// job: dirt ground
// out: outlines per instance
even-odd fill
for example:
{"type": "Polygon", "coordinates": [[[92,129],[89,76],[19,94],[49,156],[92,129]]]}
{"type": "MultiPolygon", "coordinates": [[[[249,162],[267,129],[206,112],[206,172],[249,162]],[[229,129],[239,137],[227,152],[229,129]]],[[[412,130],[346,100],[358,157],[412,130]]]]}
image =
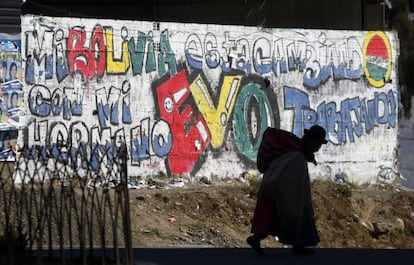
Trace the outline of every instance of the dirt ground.
{"type": "MultiPolygon", "coordinates": [[[[250,224],[255,204],[255,193],[260,182],[254,179],[249,181],[231,180],[208,183],[192,183],[178,188],[130,189],[130,196],[133,245],[141,247],[196,246],[225,247],[248,247],[244,240],[250,233],[250,224]]],[[[317,180],[312,182],[312,193],[317,227],[320,233],[321,241],[318,247],[385,248],[414,248],[414,191],[391,185],[381,185],[374,187],[358,187],[347,184],[336,184],[331,181],[326,181],[317,180]]],[[[263,247],[284,247],[275,238],[269,237],[263,241],[263,247]]]]}
{"type": "MultiPolygon", "coordinates": [[[[248,175],[239,179],[215,180],[211,182],[205,179],[195,182],[175,182],[171,184],[167,178],[148,181],[143,188],[129,189],[132,242],[134,247],[194,247],[199,246],[235,248],[248,246],[244,240],[250,235],[250,224],[256,201],[256,192],[261,180],[248,175]]],[[[321,240],[317,247],[350,248],[397,248],[414,249],[414,190],[407,189],[398,185],[356,186],[348,184],[337,184],[328,180],[314,180],[311,187],[316,223],[321,240]]],[[[272,236],[262,242],[263,247],[285,247],[272,236]]],[[[66,198],[58,193],[61,189],[56,187],[52,200],[59,206],[58,198],[66,198]]],[[[2,198],[10,198],[4,191],[7,185],[3,185],[0,194],[2,198]]],[[[83,193],[81,188],[75,188],[76,193],[80,201],[83,193]]],[[[6,204],[0,204],[0,213],[4,213],[6,204]]],[[[100,231],[98,226],[99,222],[94,222],[95,231],[100,231]]],[[[4,231],[3,223],[0,217],[0,231],[4,231]]],[[[98,189],[99,193],[105,192],[105,189],[98,189]]],[[[66,230],[65,235],[72,233],[66,230]]],[[[72,231],[75,236],[78,231],[72,231]]],[[[93,190],[87,187],[88,192],[93,190]]],[[[48,235],[45,229],[44,236],[48,235]]]]}

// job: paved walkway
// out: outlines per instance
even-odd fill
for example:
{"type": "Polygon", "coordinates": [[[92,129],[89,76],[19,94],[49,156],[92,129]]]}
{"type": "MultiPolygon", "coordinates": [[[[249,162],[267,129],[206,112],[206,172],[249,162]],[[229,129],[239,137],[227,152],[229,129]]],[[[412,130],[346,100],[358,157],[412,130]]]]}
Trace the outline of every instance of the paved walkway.
{"type": "MultiPolygon", "coordinates": [[[[292,255],[290,249],[284,248],[266,248],[264,257],[258,254],[249,248],[193,248],[184,247],[180,248],[137,248],[133,249],[133,261],[134,265],[230,265],[297,265],[301,264],[311,265],[315,264],[322,265],[409,265],[414,264],[414,249],[360,249],[338,248],[315,248],[314,254],[306,256],[298,256],[292,255]]],[[[63,253],[58,250],[54,250],[52,255],[59,258],[61,254],[69,257],[70,252],[67,248],[63,253]]],[[[105,256],[113,260],[113,249],[107,248],[105,256]]],[[[79,257],[80,253],[78,249],[72,251],[72,257],[79,257]]],[[[94,256],[98,257],[102,255],[101,250],[94,250],[94,256]]],[[[48,250],[42,250],[43,256],[48,256],[48,250]]],[[[124,257],[122,248],[119,254],[124,257]]]]}
{"type": "Polygon", "coordinates": [[[265,265],[269,264],[276,265],[287,265],[304,264],[309,265],[313,264],[324,265],[355,265],[359,264],[368,265],[410,265],[414,264],[414,249],[410,250],[394,249],[328,249],[316,248],[314,254],[309,256],[295,256],[291,254],[290,249],[275,248],[269,249],[265,249],[266,255],[262,256],[258,255],[250,249],[244,248],[231,249],[225,248],[216,249],[212,248],[140,248],[133,251],[134,261],[135,265],[172,265],[178,264],[183,265],[187,264],[196,265],[209,265],[232,264],[243,265],[252,264],[265,265]]]}

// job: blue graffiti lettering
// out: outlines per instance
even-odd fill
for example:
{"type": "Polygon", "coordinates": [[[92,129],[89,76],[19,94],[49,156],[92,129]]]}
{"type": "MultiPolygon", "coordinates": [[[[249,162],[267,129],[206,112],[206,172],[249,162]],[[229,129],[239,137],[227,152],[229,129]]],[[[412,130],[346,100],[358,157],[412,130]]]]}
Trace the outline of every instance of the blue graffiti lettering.
{"type": "Polygon", "coordinates": [[[54,122],[50,127],[49,135],[47,144],[50,146],[50,153],[53,158],[60,162],[66,163],[68,162],[69,154],[69,145],[70,145],[68,137],[68,131],[65,125],[61,122],[54,122]]]}
{"type": "Polygon", "coordinates": [[[202,67],[202,52],[203,54],[201,41],[196,34],[191,34],[187,39],[185,46],[185,50],[184,50],[187,62],[191,68],[196,69],[201,69],[202,67]]]}
{"type": "Polygon", "coordinates": [[[341,139],[339,139],[339,142],[346,142],[346,131],[348,132],[348,136],[350,140],[350,142],[354,142],[354,133],[359,137],[362,133],[362,126],[360,120],[360,115],[359,111],[360,107],[360,101],[358,97],[352,99],[348,99],[341,102],[341,111],[342,129],[343,133],[342,136],[345,136],[341,139]],[[353,120],[351,116],[353,112],[355,118],[353,120]]]}
{"type": "Polygon", "coordinates": [[[211,33],[207,33],[205,39],[205,44],[204,44],[206,55],[205,57],[206,59],[207,66],[212,69],[217,68],[220,64],[220,54],[218,50],[217,49],[217,41],[215,35],[211,33]]]}
{"type": "Polygon", "coordinates": [[[392,127],[396,126],[397,111],[396,106],[395,96],[391,89],[388,93],[380,92],[375,92],[372,100],[361,99],[358,97],[343,100],[340,105],[340,110],[337,111],[335,102],[331,102],[327,103],[323,102],[319,105],[316,111],[310,107],[309,98],[306,93],[296,88],[288,87],[284,87],[284,95],[285,109],[293,110],[293,122],[294,132],[298,137],[302,137],[303,133],[303,129],[308,128],[315,124],[323,126],[327,131],[331,142],[335,144],[345,144],[348,138],[351,143],[355,142],[355,136],[360,137],[363,133],[363,124],[365,124],[365,133],[369,134],[376,125],[387,124],[392,127]]]}
{"type": "Polygon", "coordinates": [[[129,81],[124,81],[122,85],[122,93],[124,94],[122,102],[122,122],[125,124],[130,124],[132,123],[132,119],[130,105],[131,104],[130,99],[130,95],[131,87],[129,81]]]}
{"type": "Polygon", "coordinates": [[[132,120],[130,106],[130,84],[127,80],[122,84],[122,89],[117,88],[112,86],[109,90],[109,94],[105,88],[98,89],[96,95],[96,106],[99,124],[102,129],[108,127],[107,120],[109,119],[111,125],[119,125],[119,104],[120,99],[122,96],[122,104],[121,108],[122,116],[122,122],[126,124],[131,124],[132,120]]]}
{"type": "Polygon", "coordinates": [[[285,109],[294,109],[294,133],[299,137],[301,137],[303,133],[303,111],[305,108],[310,109],[310,104],[308,96],[305,92],[295,88],[288,87],[284,87],[284,95],[285,109]]]}
{"type": "Polygon", "coordinates": [[[160,157],[164,157],[168,155],[172,148],[172,134],[168,124],[165,121],[161,120],[157,122],[153,125],[152,131],[150,131],[150,120],[151,119],[148,118],[141,120],[141,123],[142,124],[131,130],[131,136],[135,136],[131,144],[131,162],[139,164],[141,160],[149,159],[153,155],[160,157]]]}
{"type": "Polygon", "coordinates": [[[254,68],[257,73],[262,74],[266,74],[271,72],[272,68],[271,47],[270,41],[264,38],[259,38],[256,42],[253,48],[254,52],[253,61],[254,68]]]}
{"type": "Polygon", "coordinates": [[[222,44],[222,51],[216,50],[217,42],[216,37],[211,33],[207,34],[204,46],[198,34],[191,34],[186,41],[185,50],[185,57],[190,68],[197,69],[202,69],[204,61],[209,68],[217,68],[221,63],[221,70],[226,73],[234,69],[242,70],[248,74],[252,73],[252,68],[257,74],[264,75],[272,72],[276,77],[289,72],[296,71],[303,73],[303,85],[309,89],[315,89],[330,79],[335,80],[344,80],[342,79],[355,80],[360,79],[363,75],[362,54],[358,40],[352,37],[342,42],[326,44],[326,40],[322,37],[322,42],[309,43],[302,40],[293,40],[283,44],[284,39],[278,39],[272,44],[270,40],[262,37],[254,40],[252,53],[249,51],[251,45],[247,39],[243,38],[236,39],[231,37],[229,32],[225,32],[222,44]]]}
{"type": "Polygon", "coordinates": [[[33,127],[28,131],[35,134],[31,136],[35,142],[32,146],[28,146],[28,156],[33,159],[44,160],[51,158],[55,159],[60,162],[71,166],[78,169],[83,168],[87,168],[91,170],[96,171],[100,169],[103,162],[107,168],[113,163],[114,159],[118,159],[117,147],[113,143],[111,139],[115,139],[115,136],[111,136],[111,129],[100,130],[96,127],[92,128],[90,133],[85,123],[80,121],[72,123],[68,129],[63,122],[54,122],[49,126],[47,121],[43,121],[39,122],[35,120],[28,125],[33,127]],[[49,136],[45,138],[40,137],[40,132],[49,136]]]}
{"type": "Polygon", "coordinates": [[[57,116],[61,114],[63,109],[63,118],[66,120],[71,120],[72,115],[77,116],[82,116],[82,100],[78,98],[76,99],[69,99],[68,95],[73,94],[73,88],[65,88],[62,90],[59,88],[55,89],[51,95],[49,88],[41,85],[36,85],[29,91],[28,100],[29,109],[31,113],[35,116],[42,117],[46,117],[50,115],[57,116]]]}
{"type": "Polygon", "coordinates": [[[56,76],[59,83],[65,79],[69,74],[69,67],[68,63],[67,56],[64,46],[65,43],[63,38],[64,34],[62,29],[58,29],[56,32],[56,39],[55,39],[57,43],[56,46],[56,56],[57,58],[55,63],[56,67],[56,76]]]}
{"type": "Polygon", "coordinates": [[[163,157],[167,156],[170,152],[172,148],[172,135],[171,130],[167,122],[163,121],[164,120],[159,120],[154,124],[152,132],[152,147],[155,153],[158,157],[163,157]]]}
{"type": "Polygon", "coordinates": [[[45,67],[45,79],[52,79],[53,77],[53,57],[52,55],[48,55],[46,56],[45,67]]]}
{"type": "Polygon", "coordinates": [[[140,139],[135,138],[133,141],[133,143],[131,153],[131,157],[133,162],[138,162],[136,161],[144,160],[150,157],[149,149],[149,140],[148,136],[144,135],[140,137],[140,139]]]}
{"type": "Polygon", "coordinates": [[[321,67],[320,71],[318,73],[315,69],[308,68],[305,75],[303,77],[303,85],[310,89],[315,89],[325,82],[330,78],[333,78],[334,80],[347,79],[353,80],[358,79],[363,75],[363,69],[361,65],[357,70],[354,70],[347,68],[343,65],[336,67],[332,64],[328,64],[330,65],[321,67]]]}

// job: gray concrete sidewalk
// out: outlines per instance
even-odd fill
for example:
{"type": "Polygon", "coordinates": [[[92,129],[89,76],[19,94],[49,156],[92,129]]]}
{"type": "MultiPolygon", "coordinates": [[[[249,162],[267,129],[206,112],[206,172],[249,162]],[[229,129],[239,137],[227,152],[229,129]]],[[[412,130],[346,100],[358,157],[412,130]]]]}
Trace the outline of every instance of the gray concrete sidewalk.
{"type": "Polygon", "coordinates": [[[183,265],[187,264],[196,265],[214,265],[227,264],[247,265],[255,264],[264,265],[268,264],[277,265],[314,264],[325,265],[354,265],[358,264],[369,265],[403,265],[414,264],[414,250],[390,249],[328,249],[316,248],[313,255],[305,256],[295,256],[291,254],[290,249],[277,248],[265,249],[266,255],[262,256],[256,254],[253,250],[245,248],[178,248],[139,248],[133,250],[134,261],[135,265],[173,265],[178,264],[183,265]]]}
{"type": "MultiPolygon", "coordinates": [[[[290,248],[268,248],[264,249],[266,254],[262,256],[258,254],[249,248],[198,248],[179,247],[175,248],[133,248],[133,261],[134,265],[228,265],[234,264],[241,265],[296,265],[302,264],[311,265],[315,264],[322,265],[401,265],[414,264],[414,249],[361,249],[339,248],[314,248],[314,255],[302,256],[298,256],[292,255],[290,248]]],[[[70,253],[75,257],[79,257],[80,253],[79,249],[75,249],[71,252],[67,249],[62,252],[58,250],[53,250],[52,256],[58,257],[62,254],[68,257],[70,253]]],[[[104,256],[114,261],[113,255],[115,250],[107,248],[104,256]]],[[[93,252],[94,257],[101,257],[103,252],[97,248],[93,252]]],[[[47,250],[42,250],[43,256],[47,256],[51,253],[47,250]]],[[[119,249],[120,256],[124,257],[124,249],[119,249]]]]}

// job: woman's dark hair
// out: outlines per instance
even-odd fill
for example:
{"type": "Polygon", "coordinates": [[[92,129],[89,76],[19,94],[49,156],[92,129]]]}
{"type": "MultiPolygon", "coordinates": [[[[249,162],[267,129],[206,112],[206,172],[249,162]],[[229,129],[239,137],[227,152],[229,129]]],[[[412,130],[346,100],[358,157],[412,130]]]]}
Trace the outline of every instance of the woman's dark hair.
{"type": "Polygon", "coordinates": [[[16,67],[17,70],[17,64],[14,62],[13,61],[10,65],[10,70],[12,67],[16,67]]]}

